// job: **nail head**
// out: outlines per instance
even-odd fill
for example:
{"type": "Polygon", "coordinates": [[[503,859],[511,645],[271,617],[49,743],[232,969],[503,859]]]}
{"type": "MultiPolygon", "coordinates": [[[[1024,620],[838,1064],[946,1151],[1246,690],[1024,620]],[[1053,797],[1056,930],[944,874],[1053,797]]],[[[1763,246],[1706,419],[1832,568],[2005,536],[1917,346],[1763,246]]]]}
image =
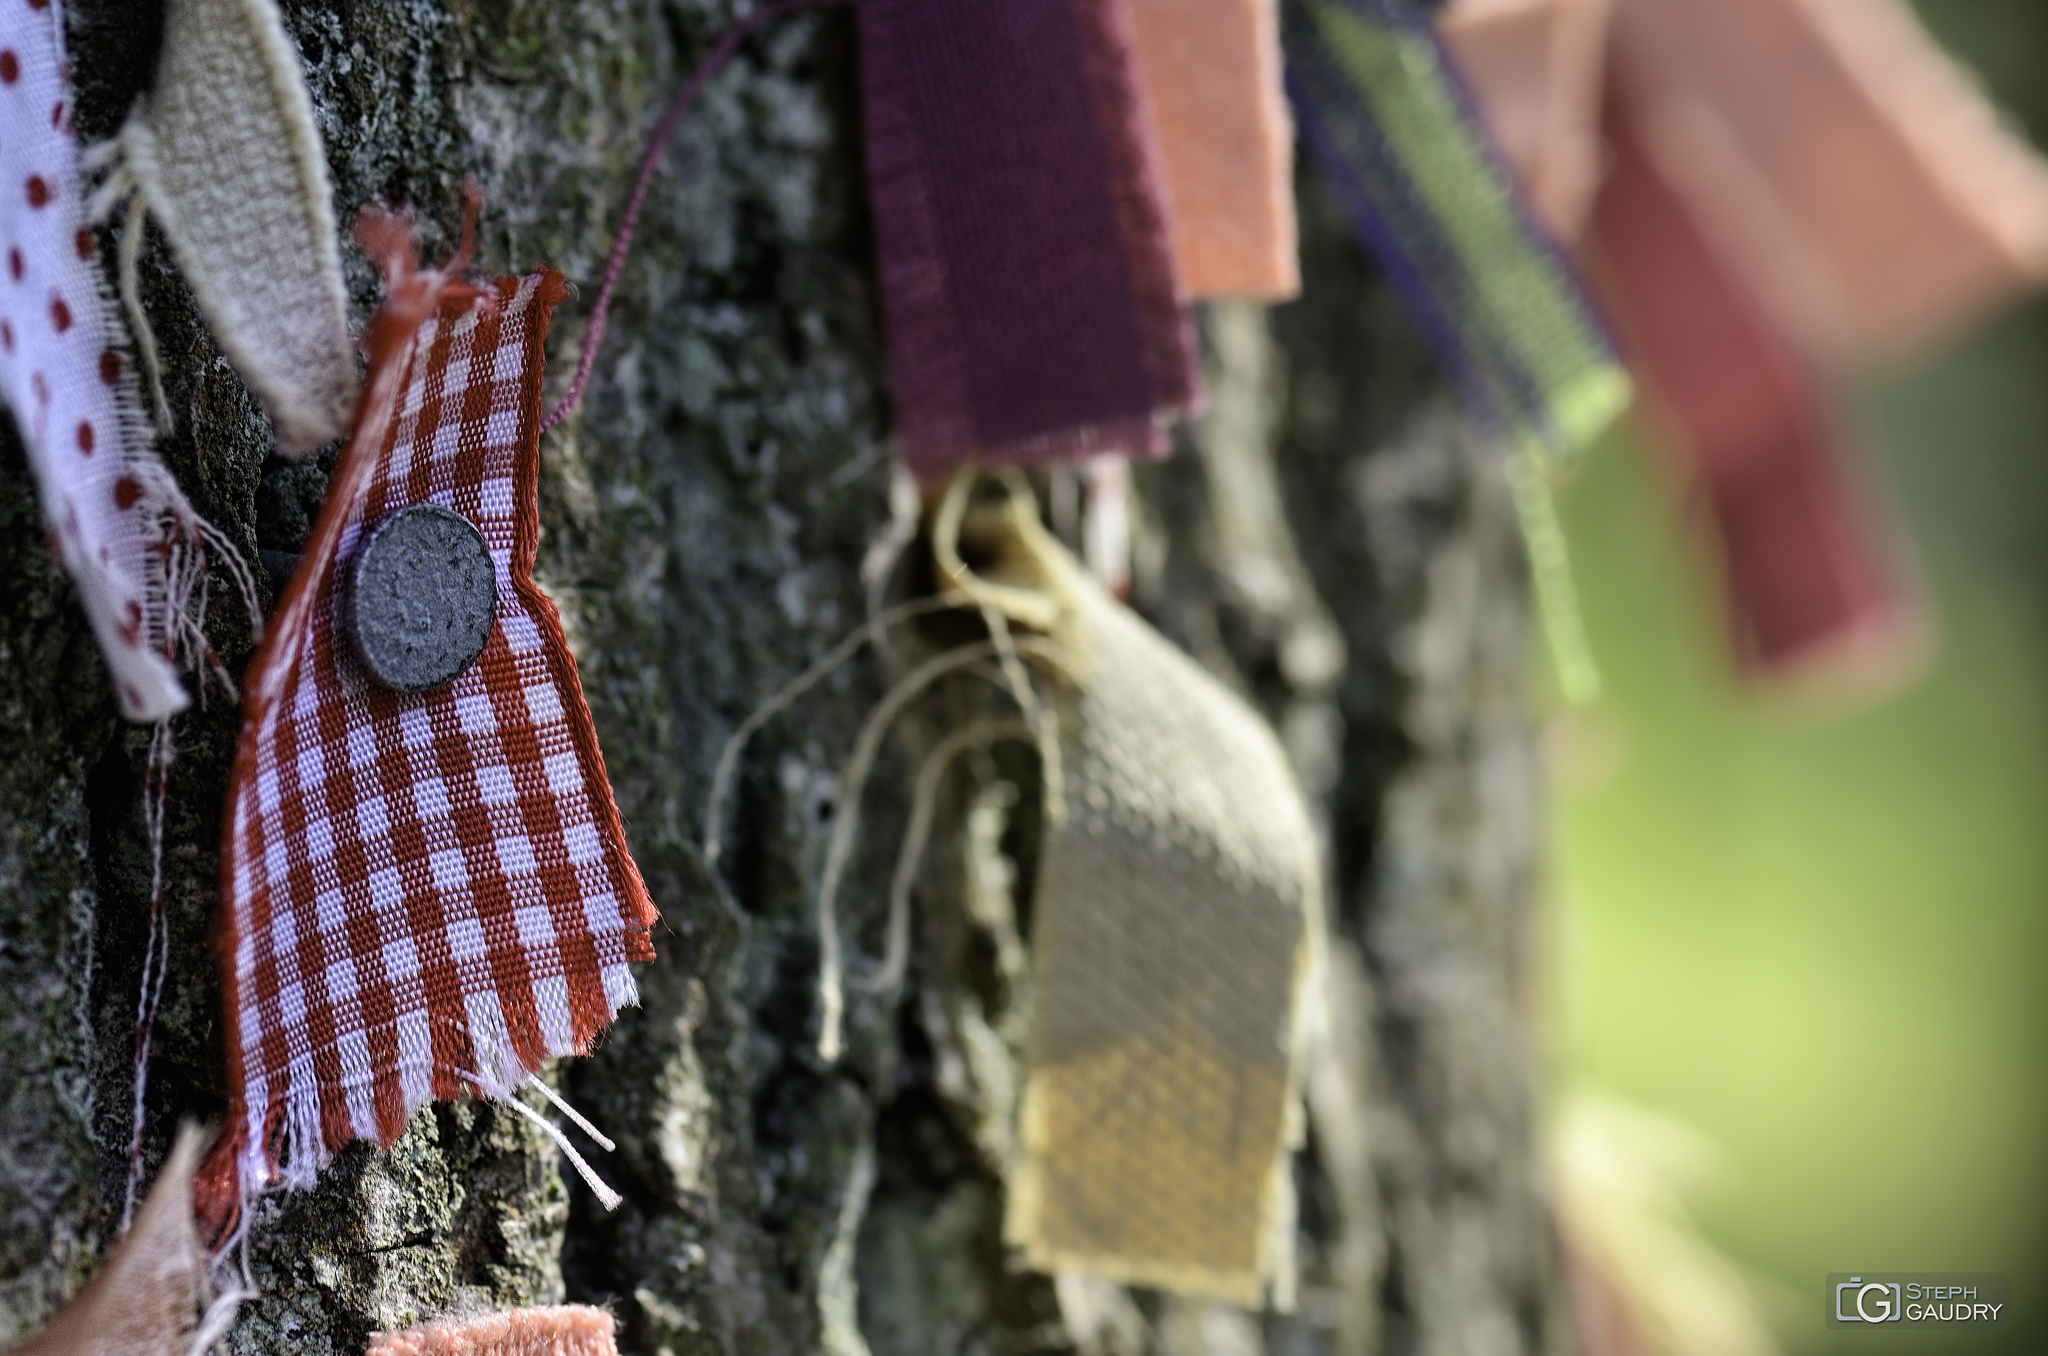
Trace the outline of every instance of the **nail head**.
{"type": "Polygon", "coordinates": [[[386,515],[365,534],[348,571],[343,623],[352,650],[371,678],[391,690],[412,695],[441,687],[464,673],[480,655],[494,623],[497,601],[496,571],[480,531],[465,518],[438,505],[423,502],[386,515]]]}

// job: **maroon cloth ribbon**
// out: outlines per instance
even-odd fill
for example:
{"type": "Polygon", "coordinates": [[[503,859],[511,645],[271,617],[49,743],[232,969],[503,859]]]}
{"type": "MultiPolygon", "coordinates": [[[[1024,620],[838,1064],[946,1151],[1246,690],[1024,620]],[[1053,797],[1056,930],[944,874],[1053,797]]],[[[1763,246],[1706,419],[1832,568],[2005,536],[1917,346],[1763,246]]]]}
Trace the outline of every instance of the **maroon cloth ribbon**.
{"type": "Polygon", "coordinates": [[[1610,105],[1606,175],[1594,205],[1590,235],[1607,302],[1622,324],[1634,370],[1671,431],[1668,439],[1686,488],[1715,540],[1738,663],[1753,676],[1779,675],[1828,658],[1887,668],[1911,634],[1911,605],[1886,538],[1854,479],[1845,441],[1823,381],[1719,256],[1684,203],[1610,105]]]}
{"type": "Polygon", "coordinates": [[[866,0],[859,6],[868,167],[899,434],[906,461],[922,479],[936,478],[966,459],[1018,463],[1110,452],[1152,455],[1165,450],[1160,417],[1198,400],[1193,338],[1173,264],[1159,162],[1137,84],[1129,20],[1120,0],[866,0]]]}

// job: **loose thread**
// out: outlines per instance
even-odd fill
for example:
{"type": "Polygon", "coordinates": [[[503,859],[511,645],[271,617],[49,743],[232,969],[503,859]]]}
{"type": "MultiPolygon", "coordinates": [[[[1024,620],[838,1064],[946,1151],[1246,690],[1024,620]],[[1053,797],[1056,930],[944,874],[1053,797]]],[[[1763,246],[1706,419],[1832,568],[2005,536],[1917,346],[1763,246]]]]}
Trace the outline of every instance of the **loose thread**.
{"type": "Polygon", "coordinates": [[[951,733],[926,756],[915,781],[910,818],[891,880],[884,961],[871,976],[855,982],[855,987],[867,993],[887,995],[899,990],[908,971],[910,899],[936,812],[940,779],[960,752],[1004,740],[1021,740],[1036,744],[1037,730],[1026,720],[984,721],[951,733]]]}
{"type": "Polygon", "coordinates": [[[572,412],[581,399],[606,328],[611,297],[623,268],[652,178],[684,113],[708,84],[727,65],[742,41],[767,24],[794,11],[852,2],[848,0],[780,0],[735,23],[714,46],[665,110],[642,162],[610,252],[570,387],[539,426],[543,433],[557,425],[572,412]]]}
{"type": "MultiPolygon", "coordinates": [[[[506,1107],[538,1127],[549,1138],[575,1169],[607,1212],[615,1211],[624,1198],[606,1183],[577,1150],[559,1127],[519,1099],[510,1088],[500,1095],[479,1075],[457,1068],[454,1073],[480,1090],[490,1099],[506,1107]]],[[[588,1124],[578,1115],[577,1120],[588,1130],[588,1124]]],[[[607,1149],[615,1147],[605,1140],[607,1149]]]]}
{"type": "Polygon", "coordinates": [[[617,1147],[615,1142],[601,1131],[579,1111],[551,1087],[536,1071],[527,1080],[559,1111],[568,1118],[606,1151],[613,1152],[617,1147]]]}
{"type": "MultiPolygon", "coordinates": [[[[992,640],[968,643],[932,657],[892,686],[867,714],[839,780],[839,803],[817,898],[816,917],[819,936],[821,1029],[817,1048],[821,1058],[835,1062],[843,1051],[844,1004],[841,951],[836,912],[836,895],[847,866],[858,824],[862,795],[883,739],[895,718],[909,702],[943,678],[999,656],[999,645],[992,640]]],[[[1063,657],[1050,641],[1028,637],[1016,642],[1016,651],[1058,665],[1063,657]]]]}
{"type": "Polygon", "coordinates": [[[144,791],[144,814],[150,854],[149,928],[139,995],[132,1089],[133,1108],[126,1191],[121,1227],[124,1233],[131,1224],[142,1193],[144,1139],[149,1058],[155,1022],[168,969],[169,932],[164,913],[164,888],[162,862],[169,765],[176,755],[168,718],[155,723],[150,743],[144,791]]]}
{"type": "MultiPolygon", "coordinates": [[[[202,628],[208,602],[209,549],[228,575],[246,609],[253,632],[261,633],[262,616],[252,576],[233,543],[185,502],[174,481],[158,467],[155,475],[141,474],[157,496],[163,533],[160,545],[164,561],[161,606],[165,634],[158,638],[170,658],[192,674],[203,705],[209,674],[232,698],[237,692],[232,676],[209,643],[202,628]]],[[[124,1232],[132,1221],[142,1195],[149,1067],[154,1027],[168,974],[170,939],[164,904],[163,852],[169,771],[177,753],[168,718],[157,721],[152,731],[144,779],[143,808],[150,855],[149,925],[138,1002],[132,1087],[132,1123],[122,1225],[124,1232]]]]}
{"type": "Polygon", "coordinates": [[[154,333],[140,300],[139,279],[139,260],[145,225],[146,205],[140,193],[134,192],[131,184],[129,209],[118,240],[117,259],[118,289],[133,331],[141,363],[152,416],[159,434],[168,437],[172,431],[172,418],[163,387],[159,355],[154,333]]]}
{"type": "Polygon", "coordinates": [[[919,616],[972,606],[964,594],[948,593],[907,602],[879,613],[842,640],[798,676],[759,704],[730,736],[719,757],[706,807],[701,855],[707,872],[715,875],[723,852],[719,827],[741,754],[749,740],[769,721],[850,660],[865,644],[879,643],[890,627],[919,616]]]}

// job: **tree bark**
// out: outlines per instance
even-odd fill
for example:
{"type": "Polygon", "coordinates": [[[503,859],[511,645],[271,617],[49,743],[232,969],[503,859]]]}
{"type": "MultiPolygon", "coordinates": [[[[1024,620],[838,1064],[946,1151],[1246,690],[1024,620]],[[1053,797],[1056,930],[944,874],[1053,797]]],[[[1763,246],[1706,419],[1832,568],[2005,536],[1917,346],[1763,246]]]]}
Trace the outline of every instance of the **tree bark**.
{"type": "MultiPolygon", "coordinates": [[[[921,889],[913,985],[893,1003],[853,996],[845,1061],[816,1058],[814,895],[845,756],[886,675],[861,661],[780,718],[748,751],[719,884],[698,853],[711,765],[753,705],[866,617],[863,561],[890,524],[886,389],[862,185],[851,16],[835,11],[781,20],[710,87],[656,179],[584,409],[542,442],[540,581],[562,609],[635,856],[664,916],[641,995],[595,1056],[557,1071],[569,1098],[620,1141],[596,1166],[628,1200],[606,1216],[533,1127],[487,1102],[424,1108],[391,1151],[351,1146],[309,1192],[266,1202],[252,1236],[258,1285],[228,1340],[235,1352],[359,1352],[370,1334],[453,1310],[578,1299],[613,1304],[631,1352],[1489,1353],[1562,1351],[1569,1345],[1539,1167],[1526,977],[1538,800],[1524,685],[1526,585],[1497,461],[1446,408],[1407,324],[1311,183],[1304,183],[1305,300],[1275,311],[1223,305],[1202,316],[1213,406],[1171,461],[1137,475],[1135,605],[1273,718],[1321,815],[1331,854],[1329,1012],[1309,1074],[1310,1142],[1300,1158],[1302,1299],[1294,1316],[1254,1315],[1016,1270],[1001,1244],[1004,1148],[1014,1086],[1033,832],[1030,767],[1000,764],[1022,793],[956,803],[921,889]]],[[[119,1220],[149,863],[139,795],[147,732],[123,724],[69,582],[47,552],[19,439],[0,432],[0,874],[0,1348],[31,1335],[92,1271],[119,1220]]],[[[551,262],[584,287],[550,336],[551,397],[574,361],[609,237],[659,109],[734,13],[713,0],[334,0],[286,5],[329,155],[339,220],[378,200],[416,213],[430,261],[449,250],[466,178],[484,197],[482,268],[500,274],[551,262]]],[[[248,556],[297,550],[318,507],[332,453],[295,466],[268,456],[268,422],[223,361],[153,232],[142,276],[177,428],[162,450],[195,504],[248,556]]],[[[152,1164],[183,1117],[218,1118],[225,1103],[211,935],[220,808],[238,712],[218,695],[177,722],[164,863],[173,958],[149,1085],[152,1164]]],[[[72,0],[67,13],[81,137],[110,135],[151,76],[160,17],[151,6],[72,0]]],[[[856,952],[874,955],[912,759],[894,752],[869,788],[843,923],[856,952]]],[[[255,641],[218,574],[208,632],[232,670],[247,664],[255,641]]],[[[368,261],[349,252],[359,321],[378,300],[368,261]]]]}

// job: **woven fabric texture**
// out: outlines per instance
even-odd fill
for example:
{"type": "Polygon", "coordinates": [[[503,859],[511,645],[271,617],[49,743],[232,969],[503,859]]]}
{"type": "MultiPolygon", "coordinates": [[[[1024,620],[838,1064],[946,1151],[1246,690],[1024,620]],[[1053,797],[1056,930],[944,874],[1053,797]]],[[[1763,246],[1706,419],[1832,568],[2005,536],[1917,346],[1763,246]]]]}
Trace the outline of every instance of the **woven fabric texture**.
{"type": "Polygon", "coordinates": [[[1300,288],[1293,189],[1293,133],[1282,80],[1276,0],[1210,0],[1193,6],[1182,0],[1129,0],[1140,84],[1157,133],[1171,202],[1171,237],[1182,282],[1193,297],[1285,300],[1300,288]]]}
{"type": "Polygon", "coordinates": [[[1436,25],[1495,143],[1517,177],[1539,219],[1560,240],[1578,237],[1600,177],[1599,137],[1607,27],[1614,0],[1458,0],[1442,11],[1436,25]]]}
{"type": "Polygon", "coordinates": [[[909,467],[928,480],[971,458],[1012,463],[1113,452],[1153,455],[1165,451],[1159,419],[1196,399],[1193,337],[1174,268],[1156,149],[1137,84],[1123,0],[1021,0],[963,6],[951,0],[867,0],[859,6],[868,167],[899,439],[909,467]]]}
{"type": "Polygon", "coordinates": [[[1037,1269],[1078,1271],[1248,1306],[1292,1293],[1290,1152],[1298,1135],[1299,1018],[1321,926],[1321,861],[1306,806],[1278,741],[1258,714],[1109,595],[1032,519],[1015,518],[989,582],[1053,599],[1063,805],[1046,826],[1031,924],[1032,1025],[1005,1235],[1037,1269]]]}
{"type": "Polygon", "coordinates": [[[1662,178],[1623,118],[1608,122],[1608,167],[1591,221],[1590,243],[1652,409],[1668,427],[1664,439],[1692,509],[1702,520],[1721,571],[1723,601],[1738,663],[1753,678],[1821,673],[1868,686],[1896,675],[1921,630],[1890,538],[1856,482],[1853,452],[1828,394],[1828,385],[1715,251],[1681,196],[1662,178]]]}
{"type": "Polygon", "coordinates": [[[1408,0],[1284,0],[1283,21],[1288,81],[1304,139],[1365,240],[1387,269],[1477,413],[1514,447],[1562,455],[1605,429],[1627,404],[1629,381],[1574,274],[1524,209],[1511,177],[1481,131],[1431,27],[1408,0]]]}
{"type": "Polygon", "coordinates": [[[1897,355],[1935,340],[2048,277],[2048,165],[2011,131],[1974,85],[1934,44],[1900,0],[1616,0],[1612,71],[1646,151],[1686,199],[1719,249],[1784,329],[1812,354],[1831,360],[1897,355]]]}
{"type": "Polygon", "coordinates": [[[55,7],[18,2],[0,6],[0,242],[6,272],[0,278],[0,384],[34,471],[52,544],[71,576],[109,668],[124,715],[137,720],[161,720],[188,704],[169,652],[174,648],[166,594],[165,518],[183,503],[171,478],[150,449],[150,434],[140,415],[125,340],[97,267],[97,241],[87,225],[55,7]]]}
{"type": "Polygon", "coordinates": [[[553,607],[530,579],[538,538],[536,483],[542,347],[551,308],[566,290],[557,273],[500,282],[483,297],[452,290],[408,339],[373,325],[372,387],[325,507],[252,671],[226,813],[220,950],[233,1094],[231,1125],[242,1193],[307,1184],[334,1149],[357,1137],[389,1144],[422,1102],[472,1095],[508,1096],[547,1056],[583,1053],[620,1007],[636,1000],[629,964],[650,959],[653,909],[628,853],[574,665],[553,607]],[[498,618],[480,659],[447,687],[407,697],[373,685],[348,654],[334,622],[336,580],[362,534],[390,511],[424,501],[452,510],[480,528],[497,571],[498,618]]]}
{"type": "Polygon", "coordinates": [[[401,1332],[376,1334],[365,1356],[616,1356],[615,1321],[608,1310],[580,1305],[537,1307],[449,1319],[401,1332]]]}
{"type": "Polygon", "coordinates": [[[271,413],[279,449],[292,456],[309,451],[344,433],[354,400],[356,368],[325,158],[296,51],[271,0],[169,0],[155,84],[125,125],[119,139],[124,164],[171,246],[173,255],[221,349],[271,413]]]}

